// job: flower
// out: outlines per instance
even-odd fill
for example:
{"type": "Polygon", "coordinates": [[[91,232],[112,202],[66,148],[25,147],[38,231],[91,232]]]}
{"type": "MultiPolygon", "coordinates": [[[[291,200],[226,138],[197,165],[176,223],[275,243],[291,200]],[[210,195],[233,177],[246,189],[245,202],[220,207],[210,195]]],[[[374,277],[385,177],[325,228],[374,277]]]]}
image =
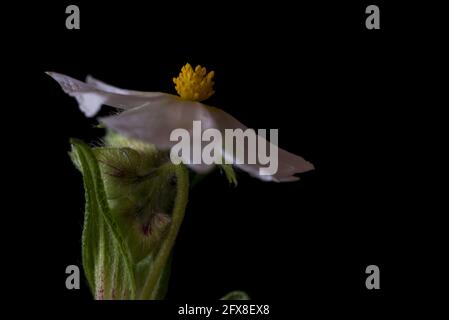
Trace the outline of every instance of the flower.
{"type": "MultiPolygon", "coordinates": [[[[216,129],[224,134],[224,129],[238,129],[247,130],[246,126],[224,111],[198,102],[209,98],[213,93],[213,71],[208,73],[205,68],[198,66],[194,69],[187,63],[182,69],[178,77],[173,79],[179,96],[158,92],[145,92],[121,89],[112,86],[88,76],[85,83],[65,75],[53,72],[46,73],[57,81],[65,92],[76,99],[82,112],[88,117],[96,116],[102,105],[107,105],[123,110],[120,114],[99,118],[99,121],[107,127],[129,138],[137,139],[154,145],[161,150],[167,150],[175,145],[175,141],[170,141],[170,135],[173,130],[181,128],[191,132],[193,120],[201,121],[203,131],[210,128],[216,129]]],[[[309,162],[298,156],[278,148],[278,169],[276,173],[271,175],[261,175],[259,169],[265,167],[258,162],[254,164],[232,162],[236,166],[261,180],[281,182],[294,181],[299,179],[295,174],[313,170],[314,166],[309,162]]],[[[201,173],[208,172],[215,164],[209,164],[202,163],[187,165],[195,171],[201,173]]],[[[223,157],[227,151],[223,149],[223,157]]],[[[259,140],[265,138],[258,136],[259,140]]]]}

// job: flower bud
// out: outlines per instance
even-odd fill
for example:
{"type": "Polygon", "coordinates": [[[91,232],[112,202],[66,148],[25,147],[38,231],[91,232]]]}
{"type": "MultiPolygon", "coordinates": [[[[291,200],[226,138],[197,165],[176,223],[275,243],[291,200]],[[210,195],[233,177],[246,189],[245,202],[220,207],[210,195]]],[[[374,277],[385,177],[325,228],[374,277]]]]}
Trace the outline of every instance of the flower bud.
{"type": "Polygon", "coordinates": [[[170,258],[175,239],[184,215],[188,190],[188,170],[182,165],[175,165],[170,162],[166,153],[157,150],[150,145],[144,144],[117,135],[109,134],[106,139],[106,146],[91,148],[79,140],[72,140],[72,160],[83,175],[86,203],[82,242],[83,267],[91,289],[96,299],[160,299],[164,297],[170,266],[170,258]]]}

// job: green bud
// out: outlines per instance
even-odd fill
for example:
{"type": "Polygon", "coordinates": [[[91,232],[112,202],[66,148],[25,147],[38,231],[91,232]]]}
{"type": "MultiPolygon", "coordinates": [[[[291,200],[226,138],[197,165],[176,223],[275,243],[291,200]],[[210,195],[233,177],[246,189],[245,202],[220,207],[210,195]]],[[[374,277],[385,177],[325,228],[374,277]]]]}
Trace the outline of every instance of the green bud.
{"type": "Polygon", "coordinates": [[[79,140],[72,140],[72,160],[83,176],[86,202],[85,217],[82,240],[82,254],[84,271],[95,299],[163,299],[167,287],[172,249],[181,223],[183,219],[188,195],[188,171],[183,165],[174,165],[169,160],[168,154],[157,150],[152,146],[135,141],[113,134],[107,134],[105,147],[91,148],[79,140]]]}
{"type": "Polygon", "coordinates": [[[219,300],[250,300],[250,298],[248,294],[246,292],[242,291],[233,291],[227,294],[219,300]]]}

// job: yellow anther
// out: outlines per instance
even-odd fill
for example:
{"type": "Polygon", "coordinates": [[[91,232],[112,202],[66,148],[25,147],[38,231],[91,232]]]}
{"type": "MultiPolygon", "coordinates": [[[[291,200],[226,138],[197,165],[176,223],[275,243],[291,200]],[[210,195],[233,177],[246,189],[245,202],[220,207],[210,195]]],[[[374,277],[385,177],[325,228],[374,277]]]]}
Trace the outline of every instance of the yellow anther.
{"type": "Polygon", "coordinates": [[[177,92],[182,99],[196,101],[201,101],[205,100],[214,94],[213,86],[214,84],[213,80],[214,74],[213,70],[207,73],[206,68],[202,67],[199,64],[194,70],[188,62],[185,66],[183,66],[179,75],[177,78],[173,78],[173,82],[175,83],[175,88],[177,92]]]}

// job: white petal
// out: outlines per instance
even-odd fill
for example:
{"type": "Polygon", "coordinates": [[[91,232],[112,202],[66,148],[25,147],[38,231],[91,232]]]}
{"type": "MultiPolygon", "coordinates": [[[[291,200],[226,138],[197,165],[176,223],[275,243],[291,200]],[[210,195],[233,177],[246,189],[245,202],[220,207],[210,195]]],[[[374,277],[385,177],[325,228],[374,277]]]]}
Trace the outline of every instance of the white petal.
{"type": "Polygon", "coordinates": [[[102,91],[124,95],[130,95],[148,97],[157,97],[162,95],[166,95],[164,93],[156,92],[147,92],[131,90],[124,89],[112,86],[89,75],[86,78],[86,83],[102,91]]]}
{"type": "Polygon", "coordinates": [[[77,101],[81,110],[87,117],[91,117],[95,116],[101,108],[105,101],[105,97],[99,94],[93,92],[91,93],[77,94],[73,94],[77,101]]]}
{"type": "Polygon", "coordinates": [[[172,95],[157,92],[151,93],[142,93],[118,89],[93,79],[95,85],[85,83],[65,75],[53,72],[48,72],[46,73],[58,82],[63,90],[68,94],[76,98],[79,104],[80,109],[89,117],[93,116],[99,111],[102,104],[122,109],[129,109],[147,105],[157,104],[168,98],[172,97],[172,95]]]}
{"type": "Polygon", "coordinates": [[[264,181],[285,182],[296,181],[300,178],[294,175],[297,174],[309,171],[314,169],[314,165],[300,157],[290,153],[280,148],[278,150],[278,170],[275,174],[271,175],[261,174],[261,172],[264,172],[266,165],[257,164],[235,164],[235,166],[248,173],[252,176],[264,181]],[[293,157],[295,161],[289,161],[293,157]]]}
{"type": "MultiPolygon", "coordinates": [[[[286,182],[295,181],[300,179],[295,174],[306,172],[314,169],[313,163],[312,164],[301,157],[293,154],[278,147],[278,169],[276,173],[272,175],[261,175],[260,173],[264,171],[265,166],[258,163],[254,164],[234,164],[239,168],[247,172],[252,176],[265,181],[286,182]]],[[[211,107],[209,108],[215,123],[215,127],[221,131],[224,137],[224,129],[237,129],[239,128],[245,131],[247,127],[230,115],[222,110],[211,107]]],[[[229,153],[227,150],[223,150],[225,157],[229,153]]],[[[259,136],[259,139],[266,141],[265,139],[259,136]]]]}
{"type": "MultiPolygon", "coordinates": [[[[156,145],[158,149],[165,150],[169,150],[178,141],[170,141],[170,136],[173,130],[178,129],[183,129],[188,130],[192,138],[192,129],[193,121],[198,120],[202,121],[202,130],[213,127],[214,123],[208,108],[204,105],[198,102],[186,101],[174,96],[169,99],[165,99],[163,102],[149,106],[144,106],[125,111],[117,115],[101,118],[100,121],[108,127],[127,137],[136,139],[156,145]]],[[[194,170],[201,173],[207,172],[213,168],[213,165],[199,164],[192,164],[192,153],[190,159],[182,158],[194,170]]]]}
{"type": "MultiPolygon", "coordinates": [[[[175,97],[153,106],[145,106],[125,111],[121,114],[100,119],[106,126],[128,137],[141,140],[145,142],[154,144],[160,149],[169,150],[176,142],[170,141],[170,135],[173,130],[180,128],[187,130],[192,138],[192,131],[193,121],[202,121],[202,131],[211,128],[217,128],[222,134],[224,139],[224,129],[235,129],[239,128],[243,130],[248,128],[230,115],[220,109],[209,107],[197,102],[185,101],[175,97]]],[[[313,165],[302,158],[279,148],[278,151],[278,170],[276,174],[272,175],[261,175],[260,172],[264,170],[265,166],[258,163],[254,164],[234,164],[238,167],[253,176],[265,181],[272,181],[281,182],[294,181],[300,179],[293,175],[314,169],[313,165]]],[[[205,172],[211,169],[212,166],[203,164],[197,165],[188,165],[194,170],[200,172],[205,172]]],[[[193,163],[191,154],[189,163],[193,163]]],[[[222,152],[226,157],[226,149],[222,152]]]]}

